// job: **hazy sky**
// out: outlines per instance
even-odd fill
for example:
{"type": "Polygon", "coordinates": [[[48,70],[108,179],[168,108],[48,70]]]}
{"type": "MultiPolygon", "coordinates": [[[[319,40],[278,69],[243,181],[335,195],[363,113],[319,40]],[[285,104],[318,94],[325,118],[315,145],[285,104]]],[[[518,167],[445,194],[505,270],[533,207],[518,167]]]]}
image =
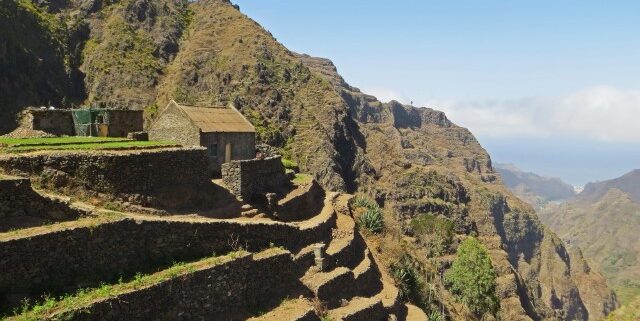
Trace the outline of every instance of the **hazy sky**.
{"type": "Polygon", "coordinates": [[[573,184],[612,178],[640,166],[640,12],[640,1],[450,1],[278,0],[236,0],[242,11],[260,23],[291,50],[332,59],[348,83],[385,101],[392,99],[445,111],[454,122],[470,129],[498,162],[512,162],[524,169],[545,175],[558,176],[573,184]]]}

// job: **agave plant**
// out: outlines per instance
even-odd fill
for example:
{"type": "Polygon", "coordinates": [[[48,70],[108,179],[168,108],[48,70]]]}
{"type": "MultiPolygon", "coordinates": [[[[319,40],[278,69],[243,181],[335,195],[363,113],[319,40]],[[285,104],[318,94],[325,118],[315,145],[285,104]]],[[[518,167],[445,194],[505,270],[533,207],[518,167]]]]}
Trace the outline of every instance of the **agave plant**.
{"type": "Polygon", "coordinates": [[[377,234],[382,232],[384,228],[384,223],[383,212],[379,207],[375,206],[376,207],[369,208],[359,217],[358,221],[358,225],[362,228],[366,229],[372,233],[377,234]]]}

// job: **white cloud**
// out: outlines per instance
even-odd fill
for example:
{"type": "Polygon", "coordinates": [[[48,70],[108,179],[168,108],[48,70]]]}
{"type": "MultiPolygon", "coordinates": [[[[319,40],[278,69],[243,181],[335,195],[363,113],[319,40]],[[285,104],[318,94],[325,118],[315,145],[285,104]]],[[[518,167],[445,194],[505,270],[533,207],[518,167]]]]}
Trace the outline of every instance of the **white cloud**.
{"type": "Polygon", "coordinates": [[[517,100],[474,102],[430,101],[426,106],[445,111],[450,119],[459,125],[468,127],[474,134],[492,137],[542,137],[559,136],[581,137],[604,141],[614,141],[619,142],[640,141],[640,90],[622,90],[606,86],[590,88],[563,96],[555,97],[536,97],[517,100]]]}
{"type": "Polygon", "coordinates": [[[383,88],[362,88],[362,92],[375,96],[379,101],[384,102],[388,102],[394,100],[405,103],[407,98],[398,92],[391,89],[383,88]]]}

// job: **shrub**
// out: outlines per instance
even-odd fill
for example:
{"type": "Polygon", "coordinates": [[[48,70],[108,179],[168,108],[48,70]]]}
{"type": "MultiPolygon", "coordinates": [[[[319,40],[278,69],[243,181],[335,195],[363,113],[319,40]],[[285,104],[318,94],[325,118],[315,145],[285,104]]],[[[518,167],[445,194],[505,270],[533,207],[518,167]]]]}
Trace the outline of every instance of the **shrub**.
{"type": "Polygon", "coordinates": [[[445,320],[440,312],[436,311],[432,311],[428,316],[428,321],[443,321],[445,320]]]}
{"type": "Polygon", "coordinates": [[[382,232],[384,228],[384,216],[381,208],[376,206],[367,209],[363,214],[359,217],[358,222],[359,227],[364,228],[372,233],[377,234],[382,232]]]}
{"type": "Polygon", "coordinates": [[[419,274],[413,266],[409,257],[405,255],[400,258],[397,262],[391,264],[390,269],[392,275],[398,287],[401,297],[404,299],[415,303],[421,305],[423,288],[423,282],[420,277],[419,274]]]}
{"type": "Polygon", "coordinates": [[[499,302],[496,296],[495,291],[496,286],[495,281],[496,275],[494,270],[488,253],[486,249],[477,239],[470,237],[461,243],[457,251],[457,257],[454,261],[451,268],[445,273],[445,282],[456,299],[464,304],[474,313],[478,315],[495,314],[499,308],[499,302]]]}
{"type": "Polygon", "coordinates": [[[284,167],[287,169],[293,170],[295,173],[299,172],[299,168],[297,163],[289,159],[283,158],[282,157],[281,161],[284,167]]]}
{"type": "Polygon", "coordinates": [[[455,223],[446,217],[440,217],[436,216],[431,213],[426,213],[417,217],[410,222],[410,228],[414,235],[418,238],[420,242],[424,244],[429,256],[445,254],[453,240],[455,223]]]}

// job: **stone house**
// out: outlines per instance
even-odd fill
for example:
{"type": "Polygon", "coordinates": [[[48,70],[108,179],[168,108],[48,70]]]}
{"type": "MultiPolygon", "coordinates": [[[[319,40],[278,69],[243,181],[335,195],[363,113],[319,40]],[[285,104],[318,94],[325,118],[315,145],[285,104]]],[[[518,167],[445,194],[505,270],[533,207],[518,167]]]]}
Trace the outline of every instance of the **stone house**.
{"type": "Polygon", "coordinates": [[[254,159],[255,155],[255,128],[239,111],[232,107],[210,107],[181,105],[172,100],[165,108],[161,110],[158,116],[148,129],[150,139],[161,141],[172,141],[185,146],[202,146],[207,148],[210,162],[210,169],[213,175],[220,175],[221,165],[232,160],[254,159]]]}

